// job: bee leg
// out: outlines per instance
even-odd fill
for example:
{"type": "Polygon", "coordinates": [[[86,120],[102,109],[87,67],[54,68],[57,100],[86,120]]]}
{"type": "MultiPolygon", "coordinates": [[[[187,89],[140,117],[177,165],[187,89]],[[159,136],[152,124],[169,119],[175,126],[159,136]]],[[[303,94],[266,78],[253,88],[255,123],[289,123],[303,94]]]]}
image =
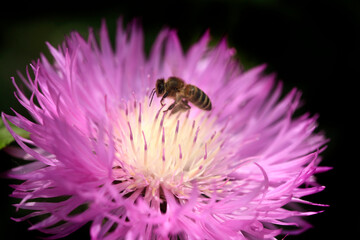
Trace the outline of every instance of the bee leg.
{"type": "Polygon", "coordinates": [[[166,92],[165,93],[162,97],[160,101],[161,105],[163,106],[166,104],[162,102],[164,101],[164,100],[168,95],[170,93],[166,92]]]}
{"type": "Polygon", "coordinates": [[[175,101],[169,106],[167,110],[163,111],[166,112],[173,109],[176,105],[180,104],[182,100],[182,96],[179,94],[177,95],[176,96],[175,101]]]}
{"type": "Polygon", "coordinates": [[[171,114],[171,115],[179,112],[184,112],[188,111],[191,107],[188,105],[186,99],[184,102],[184,100],[180,102],[172,109],[171,114]]]}
{"type": "Polygon", "coordinates": [[[177,105],[172,109],[170,114],[172,115],[181,111],[184,111],[189,110],[185,108],[182,103],[180,103],[177,105]]]}
{"type": "Polygon", "coordinates": [[[166,112],[173,109],[175,107],[176,103],[176,101],[175,101],[168,107],[169,108],[163,111],[166,112]]]}

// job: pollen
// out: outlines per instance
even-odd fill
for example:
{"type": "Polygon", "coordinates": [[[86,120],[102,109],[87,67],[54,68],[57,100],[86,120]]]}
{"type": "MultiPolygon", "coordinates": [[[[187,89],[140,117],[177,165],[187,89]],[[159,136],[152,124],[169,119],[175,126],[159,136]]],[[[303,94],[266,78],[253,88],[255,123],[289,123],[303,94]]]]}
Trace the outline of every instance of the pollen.
{"type": "MultiPolygon", "coordinates": [[[[163,187],[167,189],[180,199],[185,198],[190,194],[192,181],[213,183],[218,180],[223,182],[219,175],[213,173],[213,168],[220,150],[224,142],[221,129],[224,126],[215,126],[216,117],[211,117],[211,112],[201,111],[192,118],[189,111],[170,115],[170,111],[164,112],[164,108],[157,104],[153,104],[150,108],[147,97],[141,102],[135,101],[127,101],[118,111],[116,119],[120,119],[115,125],[116,158],[113,168],[115,182],[119,184],[123,193],[135,193],[142,194],[147,200],[160,199],[163,187]]],[[[206,192],[205,188],[201,191],[206,192]]]]}

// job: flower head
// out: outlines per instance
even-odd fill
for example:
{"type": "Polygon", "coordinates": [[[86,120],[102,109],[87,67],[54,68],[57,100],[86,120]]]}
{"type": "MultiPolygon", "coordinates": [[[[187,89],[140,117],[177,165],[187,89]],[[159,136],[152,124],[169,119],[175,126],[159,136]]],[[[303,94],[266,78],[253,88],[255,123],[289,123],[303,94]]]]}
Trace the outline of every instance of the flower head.
{"type": "Polygon", "coordinates": [[[98,44],[92,31],[87,41],[74,31],[58,48],[48,45],[54,60],[52,64],[43,56],[32,64],[25,77],[19,76],[32,93],[30,97],[25,96],[13,79],[17,98],[32,116],[32,121],[15,112],[15,117],[2,113],[3,120],[21,148],[8,147],[9,153],[29,161],[30,163],[10,170],[9,177],[25,180],[14,188],[13,197],[22,199],[15,207],[32,210],[30,214],[14,220],[20,221],[41,216],[40,220],[30,227],[59,238],[67,235],[91,221],[90,236],[94,239],[270,239],[284,232],[281,226],[294,225],[301,231],[309,227],[301,218],[318,212],[294,209],[293,204],[314,204],[301,198],[325,189],[317,184],[313,175],[329,168],[318,166],[326,140],[322,134],[314,132],[317,118],[306,114],[294,118],[294,112],[299,107],[300,93],[295,89],[281,99],[282,88],[273,75],[263,75],[264,65],[244,72],[234,58],[235,51],[222,40],[216,47],[208,47],[209,33],[205,35],[184,54],[175,31],[167,29],[160,32],[148,57],[143,53],[143,38],[141,30],[136,23],[131,24],[127,32],[119,21],[114,51],[103,23],[98,44]],[[203,91],[211,101],[213,109],[207,112],[189,100],[191,109],[172,114],[164,109],[172,104],[173,99],[165,98],[163,108],[157,96],[149,106],[149,95],[157,79],[175,76],[203,91]],[[8,121],[29,132],[30,139],[21,138],[8,125],[8,121]]]}

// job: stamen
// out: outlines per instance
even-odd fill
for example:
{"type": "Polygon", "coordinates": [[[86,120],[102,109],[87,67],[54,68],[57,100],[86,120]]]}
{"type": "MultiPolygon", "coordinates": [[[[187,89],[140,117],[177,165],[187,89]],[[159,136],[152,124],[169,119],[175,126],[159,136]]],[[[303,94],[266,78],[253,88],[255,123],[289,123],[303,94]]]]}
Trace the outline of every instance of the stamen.
{"type": "Polygon", "coordinates": [[[230,116],[227,120],[225,124],[221,130],[220,129],[220,133],[224,133],[223,132],[227,126],[229,122],[229,120],[233,117],[230,116]]]}
{"type": "Polygon", "coordinates": [[[138,124],[137,129],[138,127],[137,135],[137,139],[140,140],[141,138],[140,134],[141,135],[142,126],[141,128],[142,118],[142,109],[141,102],[139,102],[139,107],[138,120],[138,124]]]}
{"type": "Polygon", "coordinates": [[[191,111],[187,111],[186,116],[186,118],[189,118],[190,112],[191,111]]]}
{"type": "Polygon", "coordinates": [[[129,129],[130,133],[129,138],[130,136],[130,141],[133,141],[133,136],[131,127],[130,122],[127,122],[128,124],[129,129]]]}
{"type": "Polygon", "coordinates": [[[199,127],[198,127],[196,131],[195,136],[193,141],[194,145],[196,142],[199,130],[200,130],[199,127]]]}
{"type": "Polygon", "coordinates": [[[144,165],[147,166],[147,144],[144,132],[143,130],[142,132],[144,143],[144,165]]]}
{"type": "Polygon", "coordinates": [[[212,136],[211,135],[210,141],[213,140],[213,139],[215,136],[217,132],[215,130],[212,136]]]}
{"type": "Polygon", "coordinates": [[[132,131],[130,123],[128,121],[128,125],[130,133],[130,140],[132,148],[134,154],[136,154],[136,152],[134,144],[132,131]]]}
{"type": "Polygon", "coordinates": [[[144,141],[144,151],[147,151],[147,144],[144,132],[143,130],[142,133],[144,141]]]}
{"type": "Polygon", "coordinates": [[[160,113],[163,107],[163,105],[158,111],[156,115],[155,116],[154,122],[155,121],[157,120],[160,113]]]}
{"type": "Polygon", "coordinates": [[[141,114],[142,110],[141,112],[141,103],[139,103],[139,114],[138,121],[140,125],[141,123],[141,119],[142,115],[141,114]]]}
{"type": "Polygon", "coordinates": [[[108,103],[107,99],[107,95],[105,95],[104,98],[105,110],[107,114],[109,114],[108,103]]]}
{"type": "Polygon", "coordinates": [[[162,143],[164,146],[165,142],[165,131],[163,126],[162,131],[163,129],[162,134],[162,143]]]}
{"type": "Polygon", "coordinates": [[[179,130],[179,120],[177,120],[177,124],[175,129],[175,133],[173,143],[175,143],[176,142],[179,130]]]}
{"type": "Polygon", "coordinates": [[[220,144],[219,148],[220,146],[220,149],[223,148],[224,144],[225,146],[225,140],[222,140],[224,141],[220,144]]]}
{"type": "Polygon", "coordinates": [[[161,118],[160,124],[160,128],[163,126],[164,120],[166,113],[167,112],[163,113],[162,120],[161,118]]]}
{"type": "Polygon", "coordinates": [[[207,158],[207,144],[205,142],[205,149],[204,160],[208,159],[207,158]]]}
{"type": "Polygon", "coordinates": [[[163,147],[162,152],[162,161],[165,162],[165,147],[163,147]]]}
{"type": "Polygon", "coordinates": [[[179,160],[183,159],[182,158],[182,156],[181,145],[179,143],[179,160]]]}

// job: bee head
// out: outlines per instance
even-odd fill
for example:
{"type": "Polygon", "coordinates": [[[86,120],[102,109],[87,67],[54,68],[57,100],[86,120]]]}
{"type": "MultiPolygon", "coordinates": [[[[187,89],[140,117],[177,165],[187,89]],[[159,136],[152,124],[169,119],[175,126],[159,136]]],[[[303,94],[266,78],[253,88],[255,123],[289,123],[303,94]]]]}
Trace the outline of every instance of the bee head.
{"type": "Polygon", "coordinates": [[[151,92],[149,98],[150,96],[150,101],[149,106],[151,106],[152,101],[155,94],[156,92],[157,97],[164,95],[165,91],[165,80],[163,78],[156,80],[156,85],[154,89],[151,92]]]}
{"type": "Polygon", "coordinates": [[[162,96],[165,92],[165,81],[162,77],[160,80],[159,78],[156,82],[156,93],[157,97],[162,96]]]}

